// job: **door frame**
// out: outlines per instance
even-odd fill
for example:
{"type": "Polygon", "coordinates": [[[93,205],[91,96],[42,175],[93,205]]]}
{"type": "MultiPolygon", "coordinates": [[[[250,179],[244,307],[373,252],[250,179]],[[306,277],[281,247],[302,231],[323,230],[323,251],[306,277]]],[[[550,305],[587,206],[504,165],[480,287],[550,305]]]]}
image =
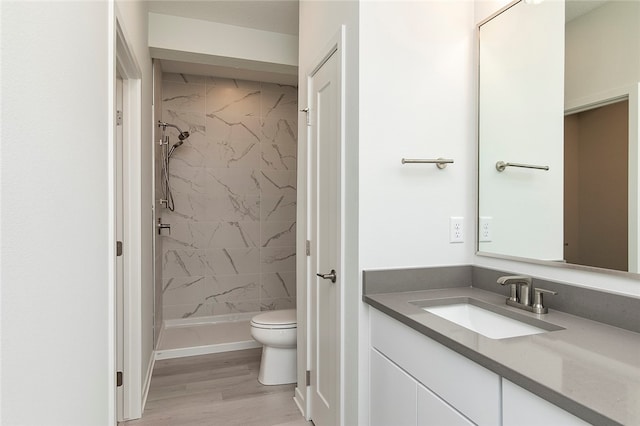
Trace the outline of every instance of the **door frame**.
{"type": "MultiPolygon", "coordinates": [[[[339,30],[319,53],[305,74],[306,84],[305,91],[301,91],[299,97],[300,112],[299,121],[298,162],[297,233],[297,317],[298,329],[297,352],[297,385],[295,391],[294,400],[307,420],[311,420],[310,398],[306,372],[311,368],[310,347],[310,306],[311,302],[309,288],[311,281],[315,276],[307,250],[307,243],[311,237],[311,180],[308,175],[312,161],[310,148],[311,138],[311,127],[306,124],[311,115],[308,109],[312,103],[311,80],[315,74],[330,57],[335,56],[338,63],[339,109],[337,113],[340,138],[339,144],[340,194],[339,192],[340,213],[339,217],[341,234],[339,246],[340,271],[344,271],[345,259],[345,233],[344,229],[345,217],[345,122],[345,35],[346,27],[342,24],[339,30]]],[[[343,366],[344,362],[344,284],[338,290],[338,307],[339,317],[338,321],[339,381],[339,388],[337,398],[339,424],[344,424],[344,412],[343,399],[345,383],[343,366]]]]}
{"type": "Polygon", "coordinates": [[[142,84],[141,80],[142,74],[133,50],[120,23],[121,19],[116,11],[115,28],[115,67],[122,78],[123,86],[123,186],[124,190],[122,195],[124,223],[123,236],[124,275],[123,290],[123,336],[116,335],[116,351],[120,344],[124,352],[123,361],[123,399],[115,402],[123,404],[122,411],[123,418],[118,420],[141,418],[142,414],[142,325],[141,310],[142,296],[141,292],[142,250],[141,237],[142,233],[141,176],[142,84]]]}

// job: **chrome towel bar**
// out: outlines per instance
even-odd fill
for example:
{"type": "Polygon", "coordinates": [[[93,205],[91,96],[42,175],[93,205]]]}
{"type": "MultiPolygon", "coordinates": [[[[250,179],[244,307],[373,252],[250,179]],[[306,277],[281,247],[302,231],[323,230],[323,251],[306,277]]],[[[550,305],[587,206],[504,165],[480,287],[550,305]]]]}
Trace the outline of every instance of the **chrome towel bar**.
{"type": "Polygon", "coordinates": [[[415,163],[422,163],[435,164],[439,169],[443,169],[447,166],[445,165],[454,163],[453,159],[438,158],[436,159],[410,159],[402,158],[401,162],[402,164],[415,163]]]}
{"type": "Polygon", "coordinates": [[[496,169],[500,172],[504,171],[507,167],[516,167],[523,168],[536,169],[548,171],[549,170],[549,166],[541,166],[524,164],[516,163],[511,163],[500,161],[499,160],[496,164],[496,169]]]}

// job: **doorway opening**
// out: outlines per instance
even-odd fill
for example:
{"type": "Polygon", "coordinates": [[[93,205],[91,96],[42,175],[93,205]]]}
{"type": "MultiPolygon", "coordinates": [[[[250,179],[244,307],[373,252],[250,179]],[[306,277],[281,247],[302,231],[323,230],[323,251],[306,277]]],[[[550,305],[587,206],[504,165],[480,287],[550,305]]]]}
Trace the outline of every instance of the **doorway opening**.
{"type": "Polygon", "coordinates": [[[564,259],[570,263],[623,271],[629,271],[629,229],[628,225],[629,199],[629,100],[620,101],[571,114],[565,116],[564,239],[564,259]]]}

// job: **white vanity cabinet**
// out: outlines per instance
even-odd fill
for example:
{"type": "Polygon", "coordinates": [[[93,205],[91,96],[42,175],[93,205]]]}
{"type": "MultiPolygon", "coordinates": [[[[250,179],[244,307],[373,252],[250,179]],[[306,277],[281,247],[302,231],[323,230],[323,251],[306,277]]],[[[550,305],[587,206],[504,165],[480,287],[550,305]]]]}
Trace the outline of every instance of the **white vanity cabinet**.
{"type": "Polygon", "coordinates": [[[590,425],[588,423],[513,383],[503,378],[502,380],[503,414],[503,426],[529,426],[550,425],[574,426],[590,425]]]}
{"type": "Polygon", "coordinates": [[[436,425],[459,426],[473,426],[474,424],[428,389],[417,382],[417,426],[432,426],[436,425]]]}
{"type": "Polygon", "coordinates": [[[387,426],[391,425],[404,426],[415,426],[417,421],[416,417],[417,403],[416,381],[410,376],[374,349],[370,349],[370,384],[372,391],[370,397],[370,426],[387,426]]]}
{"type": "Polygon", "coordinates": [[[394,363],[381,354],[375,349],[370,350],[370,363],[371,367],[370,384],[372,389],[370,403],[370,426],[431,426],[436,425],[459,426],[472,426],[472,423],[432,392],[423,386],[394,363]]]}
{"type": "Polygon", "coordinates": [[[549,425],[575,426],[588,424],[577,417],[496,374],[463,356],[375,309],[370,309],[371,344],[370,355],[370,424],[374,426],[437,425],[458,426],[474,425],[506,426],[549,425]]]}
{"type": "Polygon", "coordinates": [[[370,417],[372,425],[396,425],[400,422],[377,423],[377,416],[383,416],[396,409],[393,405],[400,394],[409,393],[407,380],[396,379],[385,381],[380,379],[386,374],[375,370],[384,364],[386,370],[394,368],[416,382],[417,392],[415,422],[409,424],[443,424],[442,418],[457,420],[448,420],[445,424],[470,424],[467,419],[476,424],[494,426],[500,424],[500,377],[494,373],[414,330],[376,310],[371,309],[371,374],[370,417]],[[405,383],[402,391],[396,396],[392,383],[405,383]]]}

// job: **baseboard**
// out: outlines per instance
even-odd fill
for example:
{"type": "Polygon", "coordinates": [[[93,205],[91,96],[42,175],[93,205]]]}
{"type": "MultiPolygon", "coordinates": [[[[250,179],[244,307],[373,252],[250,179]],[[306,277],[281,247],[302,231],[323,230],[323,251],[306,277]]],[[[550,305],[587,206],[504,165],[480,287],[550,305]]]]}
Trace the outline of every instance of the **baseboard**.
{"type": "Polygon", "coordinates": [[[299,387],[295,388],[294,396],[293,398],[296,405],[300,411],[302,415],[307,421],[311,419],[306,416],[306,411],[304,408],[306,404],[304,403],[305,399],[301,392],[299,387]]]}
{"type": "Polygon", "coordinates": [[[151,357],[146,375],[145,382],[143,388],[142,399],[141,414],[145,413],[144,412],[150,388],[153,370],[156,358],[154,352],[152,352],[151,357]]]}

